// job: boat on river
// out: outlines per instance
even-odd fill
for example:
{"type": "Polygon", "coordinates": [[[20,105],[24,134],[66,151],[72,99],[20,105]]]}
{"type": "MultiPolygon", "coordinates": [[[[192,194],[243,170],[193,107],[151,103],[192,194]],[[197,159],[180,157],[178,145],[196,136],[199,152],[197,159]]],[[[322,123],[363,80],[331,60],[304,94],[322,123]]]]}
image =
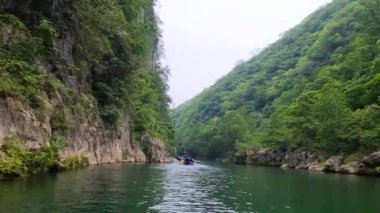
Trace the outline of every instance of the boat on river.
{"type": "Polygon", "coordinates": [[[199,163],[201,162],[197,161],[190,157],[177,157],[178,162],[182,165],[194,165],[194,163],[199,163]]]}

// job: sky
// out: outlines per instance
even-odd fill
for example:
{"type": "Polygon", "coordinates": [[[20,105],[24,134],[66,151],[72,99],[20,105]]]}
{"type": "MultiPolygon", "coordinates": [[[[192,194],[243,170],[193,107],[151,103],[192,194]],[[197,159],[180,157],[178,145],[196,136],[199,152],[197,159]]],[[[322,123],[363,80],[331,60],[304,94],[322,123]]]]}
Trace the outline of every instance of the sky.
{"type": "Polygon", "coordinates": [[[169,88],[169,94],[173,102],[171,107],[177,106],[192,98],[208,87],[212,86],[215,82],[233,69],[237,62],[251,58],[254,54],[278,40],[282,34],[299,23],[314,11],[332,0],[158,0],[156,10],[162,22],[161,26],[165,53],[163,61],[170,69],[169,88]]]}

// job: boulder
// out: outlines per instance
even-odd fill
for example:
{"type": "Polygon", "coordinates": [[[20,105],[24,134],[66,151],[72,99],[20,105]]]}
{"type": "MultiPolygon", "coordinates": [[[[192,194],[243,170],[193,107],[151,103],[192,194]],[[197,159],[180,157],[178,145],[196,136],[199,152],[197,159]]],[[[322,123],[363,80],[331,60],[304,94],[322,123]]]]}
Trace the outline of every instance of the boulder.
{"type": "Polygon", "coordinates": [[[364,164],[368,167],[372,167],[372,168],[376,167],[380,167],[380,151],[376,152],[375,152],[364,158],[364,164]]]}
{"type": "Polygon", "coordinates": [[[301,169],[308,170],[311,165],[317,164],[321,162],[322,161],[322,157],[315,153],[313,153],[301,150],[297,150],[294,152],[288,152],[285,157],[284,161],[287,163],[290,168],[301,169]]]}
{"type": "Polygon", "coordinates": [[[333,156],[329,158],[325,163],[325,171],[328,172],[339,172],[340,167],[343,162],[344,157],[342,156],[333,156]]]}
{"type": "Polygon", "coordinates": [[[340,166],[339,171],[337,172],[341,173],[350,174],[354,174],[358,173],[359,170],[361,166],[361,163],[356,161],[354,161],[349,163],[348,163],[340,166]]]}
{"type": "Polygon", "coordinates": [[[313,163],[315,164],[311,164],[308,169],[309,171],[318,172],[323,172],[325,169],[325,164],[323,163],[313,163]]]}
{"type": "Polygon", "coordinates": [[[246,164],[247,154],[247,152],[238,152],[240,153],[235,153],[233,161],[235,162],[233,163],[240,164],[246,164]]]}
{"type": "Polygon", "coordinates": [[[281,168],[284,169],[289,169],[289,165],[285,163],[286,164],[281,165],[281,168]]]}
{"type": "Polygon", "coordinates": [[[247,163],[250,164],[260,165],[277,166],[281,166],[285,157],[286,153],[281,151],[276,151],[269,149],[260,149],[260,150],[248,153],[247,154],[247,163]]]}

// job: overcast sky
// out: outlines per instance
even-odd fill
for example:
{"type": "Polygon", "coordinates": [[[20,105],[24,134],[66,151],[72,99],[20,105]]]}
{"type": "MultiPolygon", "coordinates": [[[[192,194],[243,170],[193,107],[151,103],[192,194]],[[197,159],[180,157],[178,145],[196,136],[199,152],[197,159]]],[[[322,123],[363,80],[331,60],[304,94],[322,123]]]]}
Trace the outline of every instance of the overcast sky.
{"type": "Polygon", "coordinates": [[[311,13],[332,0],[158,0],[157,7],[158,14],[162,22],[163,38],[166,57],[164,63],[168,65],[171,71],[169,83],[170,88],[169,93],[173,101],[172,107],[177,106],[197,95],[204,89],[211,86],[217,80],[232,70],[237,61],[250,58],[254,53],[279,39],[280,34],[298,24],[311,13]]]}

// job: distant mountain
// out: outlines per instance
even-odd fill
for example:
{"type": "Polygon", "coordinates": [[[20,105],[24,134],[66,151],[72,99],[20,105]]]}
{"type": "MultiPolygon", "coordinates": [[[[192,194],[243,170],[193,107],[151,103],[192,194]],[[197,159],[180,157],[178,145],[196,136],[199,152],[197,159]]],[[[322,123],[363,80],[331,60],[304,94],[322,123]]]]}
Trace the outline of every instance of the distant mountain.
{"type": "Polygon", "coordinates": [[[237,151],[267,148],[286,150],[304,149],[334,154],[339,153],[366,152],[380,149],[380,0],[335,0],[306,18],[302,23],[285,33],[281,39],[248,61],[237,66],[234,70],[196,97],[175,109],[174,119],[176,133],[177,151],[210,158],[224,157],[237,151]]]}

